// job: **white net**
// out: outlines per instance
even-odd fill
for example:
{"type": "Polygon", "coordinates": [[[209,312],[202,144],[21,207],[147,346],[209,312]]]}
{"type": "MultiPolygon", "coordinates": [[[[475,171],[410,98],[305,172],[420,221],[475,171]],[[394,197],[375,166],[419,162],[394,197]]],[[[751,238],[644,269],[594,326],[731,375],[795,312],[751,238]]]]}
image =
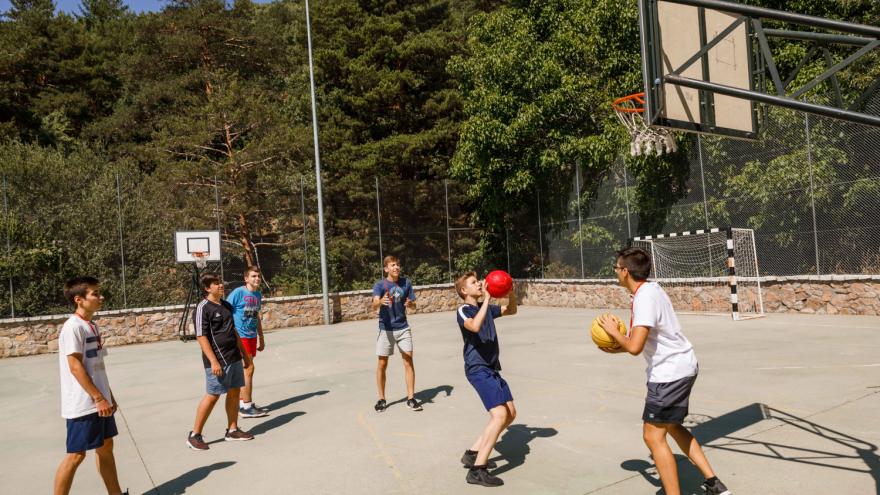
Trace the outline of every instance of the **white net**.
{"type": "Polygon", "coordinates": [[[618,99],[614,102],[613,107],[619,119],[627,129],[632,139],[630,151],[632,156],[647,154],[660,154],[676,152],[677,148],[674,136],[669,129],[661,128],[655,128],[648,126],[643,117],[643,93],[618,99]]]}
{"type": "Polygon", "coordinates": [[[651,278],[661,284],[669,295],[676,310],[723,313],[729,313],[736,319],[763,315],[763,305],[753,231],[748,229],[713,229],[705,231],[689,232],[634,238],[632,246],[642,248],[651,256],[652,262],[651,278]],[[728,239],[732,242],[733,256],[729,256],[728,239]],[[731,276],[729,268],[733,264],[735,276],[731,276]]]}

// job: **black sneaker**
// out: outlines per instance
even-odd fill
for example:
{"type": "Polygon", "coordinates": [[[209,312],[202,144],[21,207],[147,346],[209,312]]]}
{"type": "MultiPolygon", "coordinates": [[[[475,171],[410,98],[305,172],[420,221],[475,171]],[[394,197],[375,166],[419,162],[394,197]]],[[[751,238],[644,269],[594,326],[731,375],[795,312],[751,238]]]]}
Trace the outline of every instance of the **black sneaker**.
{"type": "Polygon", "coordinates": [[[406,404],[409,409],[415,411],[420,411],[422,410],[422,406],[416,399],[412,398],[406,401],[406,404]]]}
{"type": "MultiPolygon", "coordinates": [[[[478,454],[476,451],[466,450],[461,459],[463,466],[464,467],[469,469],[473,467],[476,461],[477,455],[478,454]]],[[[493,461],[488,459],[487,464],[487,469],[495,469],[498,465],[493,461]]]]}
{"type": "Polygon", "coordinates": [[[263,413],[267,413],[270,412],[270,408],[268,407],[263,406],[259,406],[255,403],[253,403],[253,407],[258,411],[263,413]]]}
{"type": "Polygon", "coordinates": [[[382,412],[386,409],[387,405],[387,403],[385,399],[382,399],[378,400],[374,407],[377,413],[378,412],[382,412]]]}
{"type": "Polygon", "coordinates": [[[475,466],[468,470],[468,473],[465,480],[470,484],[476,484],[488,487],[502,486],[505,483],[499,478],[489,473],[486,466],[475,466]]]}
{"type": "Polygon", "coordinates": [[[712,483],[708,480],[703,483],[701,487],[707,495],[732,495],[732,492],[719,480],[716,477],[712,483]]]}
{"type": "Polygon", "coordinates": [[[236,428],[231,430],[227,429],[224,439],[226,441],[248,441],[254,439],[253,435],[247,432],[245,432],[239,428],[236,428]]]}
{"type": "Polygon", "coordinates": [[[197,450],[208,450],[209,446],[203,439],[201,434],[194,434],[191,431],[188,436],[187,442],[187,446],[192,449],[197,450]]]}

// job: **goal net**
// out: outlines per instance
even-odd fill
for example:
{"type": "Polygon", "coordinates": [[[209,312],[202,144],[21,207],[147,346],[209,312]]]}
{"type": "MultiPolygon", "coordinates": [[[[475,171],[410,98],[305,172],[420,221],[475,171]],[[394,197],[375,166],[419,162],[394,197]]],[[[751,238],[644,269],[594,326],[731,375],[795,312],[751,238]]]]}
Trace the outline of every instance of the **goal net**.
{"type": "Polygon", "coordinates": [[[674,308],[681,311],[719,312],[731,314],[734,320],[763,316],[764,312],[753,230],[736,228],[711,229],[638,237],[631,239],[631,246],[642,248],[650,255],[652,262],[651,279],[662,285],[672,301],[674,308]]]}

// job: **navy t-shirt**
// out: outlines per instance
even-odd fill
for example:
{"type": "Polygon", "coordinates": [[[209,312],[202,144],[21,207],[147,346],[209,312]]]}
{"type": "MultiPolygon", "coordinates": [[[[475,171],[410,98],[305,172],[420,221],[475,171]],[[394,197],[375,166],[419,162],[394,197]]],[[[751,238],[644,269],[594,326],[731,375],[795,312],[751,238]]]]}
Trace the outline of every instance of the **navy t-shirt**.
{"type": "Polygon", "coordinates": [[[465,320],[476,316],[480,307],[464,303],[457,311],[457,319],[464,343],[463,354],[466,374],[477,368],[486,367],[496,370],[501,370],[499,358],[500,350],[494,320],[501,316],[501,306],[489,304],[486,316],[478,333],[471,332],[464,327],[465,320]]]}
{"type": "Polygon", "coordinates": [[[403,277],[399,277],[397,281],[393,282],[385,278],[376,282],[373,287],[372,295],[381,298],[388,292],[391,303],[390,306],[381,305],[379,312],[379,330],[404,330],[409,328],[406,316],[406,300],[416,300],[411,282],[407,279],[403,277]]]}

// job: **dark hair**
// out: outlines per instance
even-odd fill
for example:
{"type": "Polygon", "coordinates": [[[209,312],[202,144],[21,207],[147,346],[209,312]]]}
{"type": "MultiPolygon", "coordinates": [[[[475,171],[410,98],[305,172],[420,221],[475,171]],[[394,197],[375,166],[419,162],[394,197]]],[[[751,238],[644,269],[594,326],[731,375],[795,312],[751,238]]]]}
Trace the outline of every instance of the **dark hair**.
{"type": "Polygon", "coordinates": [[[384,257],[383,262],[383,267],[387,267],[390,263],[394,262],[398,264],[399,266],[400,262],[400,261],[397,257],[392,255],[389,255],[384,257]]]}
{"type": "Polygon", "coordinates": [[[90,276],[84,276],[82,277],[74,277],[65,282],[63,291],[65,299],[71,304],[75,306],[75,297],[85,298],[87,295],[90,288],[98,287],[99,283],[98,279],[90,276]]]}
{"type": "Polygon", "coordinates": [[[220,277],[215,273],[206,273],[201,276],[200,282],[202,289],[208,289],[212,283],[222,283],[220,277]]]}
{"type": "Polygon", "coordinates": [[[621,266],[627,269],[632,278],[638,281],[646,280],[650,276],[651,268],[651,260],[649,255],[642,249],[634,247],[630,247],[617,251],[617,259],[621,266]]]}
{"type": "Polygon", "coordinates": [[[462,293],[461,290],[464,286],[468,278],[472,277],[476,277],[476,272],[470,271],[460,275],[455,282],[455,289],[457,294],[461,299],[465,299],[465,297],[462,293]]]}
{"type": "Polygon", "coordinates": [[[261,274],[261,269],[257,266],[251,265],[246,268],[244,275],[246,277],[250,275],[250,273],[255,272],[259,274],[261,274]]]}

